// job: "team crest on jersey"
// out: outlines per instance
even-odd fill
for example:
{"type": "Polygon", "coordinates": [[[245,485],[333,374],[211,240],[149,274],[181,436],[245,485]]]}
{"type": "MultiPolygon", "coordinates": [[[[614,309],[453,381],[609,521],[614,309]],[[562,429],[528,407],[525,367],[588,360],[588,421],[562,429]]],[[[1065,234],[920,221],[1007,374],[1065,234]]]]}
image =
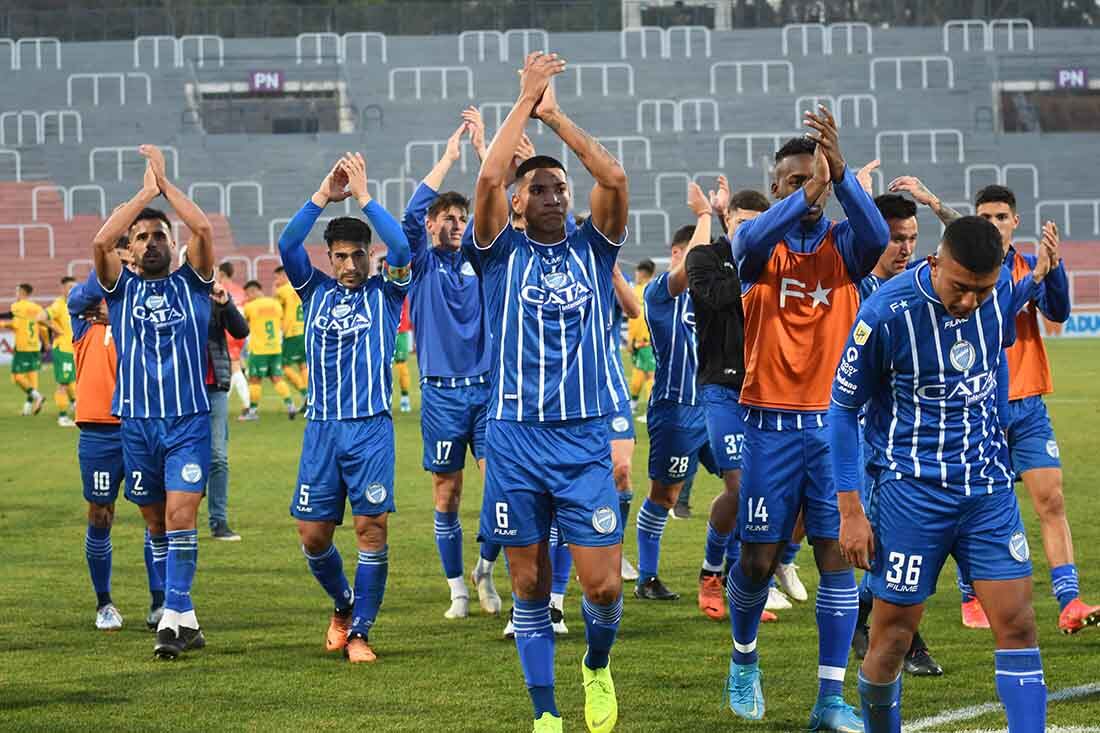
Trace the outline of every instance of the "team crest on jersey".
{"type": "Polygon", "coordinates": [[[1012,557],[1018,562],[1023,563],[1028,561],[1030,557],[1030,550],[1026,536],[1021,532],[1017,532],[1012,535],[1009,542],[1009,550],[1012,557]]]}
{"type": "Polygon", "coordinates": [[[373,504],[380,504],[384,502],[388,495],[387,488],[380,483],[372,483],[366,488],[365,495],[368,501],[373,504]]]}
{"type": "Polygon", "coordinates": [[[1057,443],[1054,439],[1051,439],[1046,442],[1046,451],[1051,458],[1058,459],[1060,456],[1060,451],[1059,447],[1057,443]]]}
{"type": "Polygon", "coordinates": [[[319,313],[312,323],[314,327],[323,331],[330,331],[342,334],[356,331],[370,327],[372,322],[370,310],[357,311],[352,304],[342,302],[333,306],[327,314],[319,313]]]}
{"type": "Polygon", "coordinates": [[[949,353],[949,360],[953,367],[959,371],[966,372],[974,365],[976,358],[976,352],[972,344],[966,341],[961,340],[955,342],[951,347],[949,353]]]}
{"type": "Polygon", "coordinates": [[[613,509],[609,506],[604,505],[598,508],[593,512],[592,519],[592,525],[597,533],[606,535],[614,532],[617,526],[618,517],[613,509]]]}
{"type": "Polygon", "coordinates": [[[145,298],[144,302],[134,305],[133,312],[135,318],[152,323],[156,328],[167,327],[181,322],[185,319],[181,311],[170,304],[165,296],[160,294],[151,294],[145,298]]]}
{"type": "Polygon", "coordinates": [[[627,432],[630,426],[630,422],[626,417],[618,416],[613,419],[611,424],[612,432],[621,433],[627,432]]]}
{"type": "Polygon", "coordinates": [[[556,311],[571,311],[586,305],[593,297],[592,291],[584,284],[574,279],[568,271],[544,273],[539,285],[531,284],[524,286],[521,292],[521,298],[528,304],[556,311]]]}
{"type": "Polygon", "coordinates": [[[469,261],[465,261],[460,268],[460,273],[465,276],[475,276],[476,273],[472,265],[469,261]]]}
{"type": "Polygon", "coordinates": [[[861,346],[865,345],[871,334],[872,328],[862,320],[859,320],[853,332],[853,341],[857,346],[861,346]]]}
{"type": "Polygon", "coordinates": [[[196,463],[186,463],[181,470],[181,477],[185,482],[193,484],[199,482],[202,478],[203,473],[201,467],[196,463]]]}

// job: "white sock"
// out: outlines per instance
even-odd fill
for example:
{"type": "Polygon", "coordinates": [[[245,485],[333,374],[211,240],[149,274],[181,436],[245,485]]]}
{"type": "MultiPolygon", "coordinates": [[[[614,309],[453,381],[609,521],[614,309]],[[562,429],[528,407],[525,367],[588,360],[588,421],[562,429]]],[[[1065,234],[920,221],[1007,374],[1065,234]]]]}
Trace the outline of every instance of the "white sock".
{"type": "Polygon", "coordinates": [[[177,611],[165,608],[158,626],[158,631],[167,628],[169,628],[178,633],[178,629],[180,624],[180,613],[177,611]]]}
{"type": "Polygon", "coordinates": [[[33,389],[31,394],[32,398],[36,400],[41,398],[41,394],[40,393],[37,389],[33,389]]]}
{"type": "Polygon", "coordinates": [[[704,559],[702,566],[703,570],[712,573],[721,573],[723,570],[723,566],[713,566],[707,563],[708,562],[704,559]]]}
{"type": "Polygon", "coordinates": [[[451,600],[454,600],[458,598],[468,598],[469,596],[465,581],[462,576],[457,576],[459,577],[446,579],[450,589],[451,600]]]}
{"type": "Polygon", "coordinates": [[[250,398],[248,382],[242,371],[237,371],[232,374],[230,384],[231,390],[236,393],[242,404],[247,408],[250,404],[250,398]]]}
{"type": "Polygon", "coordinates": [[[476,569],[476,573],[480,575],[492,575],[494,567],[494,562],[488,560],[482,557],[479,557],[476,569]]]}
{"type": "Polygon", "coordinates": [[[194,609],[178,614],[178,625],[192,629],[199,629],[199,625],[194,609]]]}
{"type": "Polygon", "coordinates": [[[564,610],[564,593],[551,593],[550,600],[550,605],[560,610],[564,610]]]}

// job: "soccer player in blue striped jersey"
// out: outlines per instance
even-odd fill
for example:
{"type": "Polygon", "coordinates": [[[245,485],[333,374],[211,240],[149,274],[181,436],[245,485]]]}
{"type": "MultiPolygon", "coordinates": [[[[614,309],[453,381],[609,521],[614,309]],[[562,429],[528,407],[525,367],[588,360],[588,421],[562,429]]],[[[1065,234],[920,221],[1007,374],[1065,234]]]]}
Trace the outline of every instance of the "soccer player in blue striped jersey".
{"type": "Polygon", "coordinates": [[[368,193],[365,161],[360,154],[348,154],[333,167],[320,186],[284,229],[279,241],[280,257],[288,278],[302,300],[305,325],[305,344],[310,384],[297,486],[289,504],[311,572],[334,602],[334,610],[326,636],[327,651],[343,651],[350,663],[369,663],[378,659],[368,640],[383,599],[388,572],[387,515],[394,510],[394,437],[391,413],[392,375],[390,367],[402,305],[410,282],[411,250],[399,224],[368,193]],[[370,277],[368,249],[372,234],[368,224],[352,216],[330,220],[324,234],[333,276],[313,267],[303,243],[325,206],[353,196],[387,248],[381,274],[370,277]],[[342,524],[346,501],[351,503],[358,550],[354,594],[348,583],[333,537],[336,525],[342,524]]]}
{"type": "Polygon", "coordinates": [[[841,521],[840,544],[846,560],[869,571],[875,600],[870,645],[858,678],[867,733],[901,733],[900,674],[904,657],[947,556],[952,555],[989,612],[994,638],[997,687],[1012,733],[1039,733],[1045,726],[1046,691],[1032,605],[1030,554],[1015,495],[1002,423],[1007,401],[1007,363],[1003,352],[1016,338],[1015,314],[1031,297],[1057,257],[1056,249],[1046,247],[1032,276],[1016,284],[1002,265],[1003,255],[996,227],[978,217],[963,217],[947,227],[937,253],[916,268],[894,277],[861,306],[834,379],[828,418],[841,521]],[[865,432],[870,466],[875,478],[865,515],[859,492],[865,480],[858,449],[858,412],[867,404],[865,432]]]}
{"type": "MultiPolygon", "coordinates": [[[[420,372],[423,467],[432,474],[436,544],[452,600],[444,616],[451,620],[468,616],[468,592],[464,578],[462,554],[462,528],[458,516],[463,486],[463,470],[468,449],[484,473],[485,425],[489,396],[490,343],[480,282],[460,243],[468,220],[469,199],[455,191],[439,192],[453,164],[460,159],[462,138],[465,133],[483,158],[484,132],[476,107],[463,111],[463,122],[449,138],[444,153],[414,191],[401,222],[412,251],[413,274],[409,295],[420,372]]],[[[485,613],[500,614],[501,601],[492,581],[493,565],[501,550],[498,544],[482,540],[479,559],[471,578],[478,592],[480,606],[485,613]]]]}
{"type": "Polygon", "coordinates": [[[563,729],[554,697],[554,643],[549,610],[551,578],[547,543],[551,522],[555,522],[571,550],[582,588],[587,651],[581,663],[588,730],[603,733],[613,730],[619,712],[608,660],[622,613],[621,570],[622,525],[612,473],[606,417],[617,408],[618,397],[612,387],[607,331],[613,298],[612,270],[627,231],[628,183],[622,165],[559,108],[550,80],[565,69],[563,59],[536,51],[525,59],[518,100],[501,126],[483,164],[476,183],[474,231],[493,342],[492,382],[487,433],[487,474],[480,529],[505,546],[513,586],[515,639],[533,707],[536,733],[563,729]],[[526,160],[516,171],[516,190],[509,202],[509,163],[530,117],[541,119],[572,150],[594,179],[589,219],[571,235],[565,231],[571,195],[562,163],[543,155],[526,160]],[[524,215],[524,233],[509,224],[513,207],[524,215]]]}
{"type": "Polygon", "coordinates": [[[164,502],[168,549],[165,570],[165,610],[159,622],[154,652],[157,658],[174,659],[184,651],[206,645],[192,603],[191,590],[197,563],[196,513],[203,494],[210,458],[209,405],[205,389],[206,351],[214,261],[212,228],[204,213],[167,179],[163,153],[153,145],[142,145],[138,150],[147,161],[142,189],[108,218],[95,237],[93,248],[95,271],[106,296],[118,358],[118,373],[112,412],[120,418],[128,496],[141,505],[164,502]],[[162,194],[192,233],[185,264],[172,271],[176,246],[168,216],[147,206],[162,194]],[[137,274],[124,267],[116,248],[118,238],[127,231],[137,274]]]}

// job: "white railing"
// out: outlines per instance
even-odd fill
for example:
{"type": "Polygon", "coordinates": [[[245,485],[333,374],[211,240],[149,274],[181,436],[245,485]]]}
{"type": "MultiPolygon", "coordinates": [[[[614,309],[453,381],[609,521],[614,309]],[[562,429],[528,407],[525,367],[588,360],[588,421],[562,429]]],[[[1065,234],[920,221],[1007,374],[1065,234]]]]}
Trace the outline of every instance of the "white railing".
{"type": "MultiPolygon", "coordinates": [[[[431,163],[424,169],[430,169],[441,156],[441,151],[446,150],[448,140],[415,140],[407,142],[405,148],[404,169],[408,171],[415,170],[412,161],[414,151],[419,147],[431,148],[431,163]]],[[[467,139],[463,138],[460,144],[460,158],[459,163],[460,171],[464,173],[468,170],[467,158],[470,145],[467,139]]]]}
{"type": "Polygon", "coordinates": [[[845,39],[845,48],[847,55],[855,54],[855,37],[858,32],[863,32],[866,43],[866,54],[870,56],[873,52],[873,35],[871,26],[864,22],[843,22],[830,24],[828,40],[831,53],[837,48],[833,34],[837,31],[843,31],[845,39]]]}
{"type": "Polygon", "coordinates": [[[982,50],[987,50],[988,42],[988,25],[984,20],[976,19],[957,19],[947,21],[942,28],[944,52],[950,52],[950,32],[954,29],[960,30],[962,34],[962,42],[963,50],[967,52],[971,50],[970,45],[971,29],[977,29],[980,33],[982,50]]]}
{"type": "Polygon", "coordinates": [[[466,79],[466,96],[470,99],[474,99],[473,82],[473,74],[471,68],[467,66],[426,66],[424,67],[397,67],[390,70],[389,75],[389,99],[392,101],[396,99],[396,80],[399,75],[407,74],[412,76],[413,80],[415,99],[420,100],[422,96],[422,75],[427,72],[440,75],[441,83],[441,99],[449,98],[448,83],[449,74],[458,74],[466,79]]]}
{"type": "Polygon", "coordinates": [[[922,89],[929,89],[929,69],[932,64],[943,64],[945,68],[948,88],[955,88],[955,79],[954,64],[951,58],[944,56],[927,55],[929,56],[905,56],[873,58],[870,62],[870,90],[876,90],[876,67],[880,64],[893,64],[895,68],[896,88],[903,89],[902,70],[904,64],[919,63],[921,68],[922,89]]]}
{"type": "Polygon", "coordinates": [[[86,278],[94,267],[94,261],[90,259],[77,258],[69,261],[67,265],[66,272],[69,277],[73,277],[79,280],[86,278]]]}
{"type": "Polygon", "coordinates": [[[260,182],[247,180],[229,182],[225,187],[226,196],[225,211],[226,216],[232,216],[233,202],[233,191],[241,189],[249,189],[254,191],[256,195],[256,216],[263,216],[264,209],[263,188],[260,182]]]}
{"type": "Polygon", "coordinates": [[[679,130],[683,130],[686,116],[685,111],[690,105],[693,109],[696,132],[701,132],[703,128],[703,111],[704,107],[712,111],[713,131],[717,133],[720,129],[719,108],[716,100],[709,98],[689,98],[678,101],[679,130]]]}
{"type": "MultiPolygon", "coordinates": [[[[487,128],[486,132],[495,134],[504,119],[514,106],[514,102],[482,102],[479,107],[487,128]],[[491,128],[488,124],[489,114],[491,111],[494,115],[495,123],[491,128]]],[[[539,120],[533,120],[535,127],[535,134],[542,135],[546,126],[539,120]]],[[[529,126],[532,121],[528,121],[529,126]]]]}
{"type": "Polygon", "coordinates": [[[630,28],[623,28],[620,32],[620,57],[625,60],[628,56],[628,38],[633,36],[638,38],[640,58],[648,58],[648,45],[647,40],[651,34],[656,34],[657,39],[658,53],[663,59],[665,55],[665,36],[663,28],[654,26],[639,26],[630,28]]]}
{"type": "Polygon", "coordinates": [[[978,29],[981,40],[981,51],[990,52],[996,49],[996,32],[998,28],[1003,28],[1006,34],[1008,51],[1016,51],[1016,29],[1022,30],[1029,51],[1035,49],[1035,39],[1034,26],[1030,20],[1023,18],[1000,18],[989,21],[978,19],[963,19],[947,21],[942,28],[943,51],[948,53],[951,49],[951,30],[961,30],[962,48],[964,52],[971,52],[971,30],[978,29]]]}
{"type": "Polygon", "coordinates": [[[467,30],[459,33],[458,38],[458,63],[466,63],[466,41],[471,38],[476,42],[477,58],[479,62],[484,62],[486,58],[487,46],[487,40],[495,40],[498,62],[507,62],[507,50],[502,32],[493,30],[467,30]]]}
{"type": "Polygon", "coordinates": [[[57,126],[57,143],[64,143],[64,119],[74,120],[77,143],[83,143],[83,122],[81,113],[76,110],[48,110],[40,113],[32,110],[20,110],[0,113],[0,145],[7,144],[6,125],[7,119],[12,118],[16,119],[16,144],[24,146],[25,140],[23,122],[24,118],[30,118],[32,122],[33,142],[40,145],[46,144],[46,122],[52,118],[56,120],[57,126]]]}
{"type": "Polygon", "coordinates": [[[992,173],[993,183],[1003,186],[1007,185],[1007,177],[1010,171],[1022,171],[1030,176],[1031,187],[1033,197],[1038,198],[1039,194],[1039,177],[1037,165],[1029,164],[1015,164],[1011,163],[1002,165],[985,163],[968,165],[964,170],[965,194],[968,200],[973,200],[976,191],[972,183],[972,179],[974,175],[985,172],[992,173]]]}
{"type": "Polygon", "coordinates": [[[9,144],[7,133],[7,119],[16,119],[15,144],[21,146],[25,144],[24,126],[23,120],[29,116],[31,123],[31,138],[38,144],[40,137],[40,126],[38,112],[27,110],[0,112],[0,146],[9,144]]]}
{"type": "Polygon", "coordinates": [[[67,106],[73,106],[74,82],[81,80],[91,80],[92,86],[93,106],[100,106],[100,82],[106,80],[117,81],[119,93],[119,105],[125,105],[127,100],[126,87],[127,79],[133,78],[144,82],[146,104],[151,104],[151,79],[147,73],[139,72],[128,72],[122,73],[108,72],[100,73],[82,73],[70,74],[67,79],[67,106]]]}
{"type": "Polygon", "coordinates": [[[38,222],[39,194],[48,191],[59,192],[62,209],[62,218],[66,220],[70,220],[67,191],[64,186],[53,184],[46,184],[33,187],[31,191],[31,215],[32,222],[38,222]]]}
{"type": "MultiPolygon", "coordinates": [[[[1100,308],[1100,299],[1093,301],[1079,300],[1077,295],[1078,289],[1076,282],[1077,278],[1095,278],[1100,286],[1100,270],[1067,270],[1069,282],[1069,297],[1072,311],[1085,310],[1092,310],[1100,308]]],[[[1095,287],[1092,290],[1100,290],[1100,287],[1095,287]]]]}
{"type": "Polygon", "coordinates": [[[843,47],[846,54],[851,55],[856,52],[857,38],[858,33],[862,33],[865,40],[865,52],[869,55],[873,53],[872,27],[868,24],[863,22],[845,22],[826,25],[821,23],[800,23],[783,26],[781,30],[781,51],[784,56],[790,55],[790,37],[797,32],[799,36],[802,56],[810,55],[810,40],[815,33],[819,39],[822,55],[832,55],[837,48],[834,35],[839,30],[843,35],[843,47]]]}
{"type": "Polygon", "coordinates": [[[1070,214],[1071,208],[1086,207],[1091,208],[1093,221],[1092,236],[1100,235],[1100,198],[1095,199],[1056,199],[1039,201],[1035,207],[1035,214],[1036,228],[1038,229],[1042,221],[1041,213],[1044,208],[1055,207],[1061,207],[1062,212],[1060,229],[1063,236],[1067,237],[1071,235],[1071,221],[1070,214]]]}
{"type": "Polygon", "coordinates": [[[656,175],[654,181],[654,194],[655,206],[660,209],[665,207],[664,201],[662,183],[666,181],[676,181],[682,183],[682,190],[678,187],[678,194],[676,198],[677,203],[682,203],[687,200],[688,185],[692,182],[692,178],[687,172],[661,172],[656,175]]]}
{"type": "Polygon", "coordinates": [[[718,94],[718,71],[724,68],[733,68],[735,73],[736,92],[740,94],[744,92],[743,76],[744,70],[757,68],[761,69],[762,83],[762,91],[766,93],[770,91],[768,70],[772,68],[778,68],[787,72],[787,91],[791,93],[795,91],[793,63],[783,60],[751,60],[749,61],[723,61],[713,63],[710,68],[710,95],[718,94]]]}
{"type": "Polygon", "coordinates": [[[636,108],[636,131],[640,134],[645,132],[644,123],[645,112],[648,108],[653,110],[654,120],[653,130],[660,133],[663,129],[662,110],[671,110],[671,131],[679,133],[682,129],[682,122],[678,101],[670,99],[643,99],[638,102],[636,108]]]}
{"type": "Polygon", "coordinates": [[[811,31],[816,32],[824,55],[830,55],[832,52],[829,40],[829,33],[824,23],[796,23],[783,26],[781,30],[781,51],[784,56],[790,55],[790,35],[797,31],[800,35],[801,41],[802,55],[809,55],[809,44],[811,31]]]}
{"type": "Polygon", "coordinates": [[[204,67],[206,59],[206,44],[213,44],[219,68],[224,66],[224,41],[220,36],[207,34],[196,34],[180,36],[177,46],[176,67],[182,67],[185,62],[186,47],[189,42],[195,45],[196,54],[195,58],[197,67],[204,67]]]}
{"type": "MultiPolygon", "coordinates": [[[[225,186],[219,182],[205,181],[197,181],[190,184],[187,190],[187,197],[193,201],[196,201],[197,192],[207,189],[213,189],[217,195],[217,213],[225,215],[227,207],[227,200],[225,186]]],[[[212,210],[208,207],[203,205],[203,210],[209,212],[212,210]]]]}
{"type": "MultiPolygon", "coordinates": [[[[652,163],[651,144],[649,139],[640,135],[630,135],[626,136],[604,136],[597,138],[601,145],[614,152],[616,158],[625,166],[626,154],[628,145],[635,145],[640,146],[644,164],[644,170],[652,170],[652,163]]],[[[566,164],[572,150],[563,141],[561,149],[561,161],[566,164]]]]}
{"type": "Polygon", "coordinates": [[[132,45],[133,61],[133,67],[136,69],[141,67],[141,49],[143,44],[151,45],[153,57],[153,68],[160,68],[160,49],[162,43],[168,43],[170,64],[176,67],[179,57],[178,40],[172,35],[141,35],[134,38],[132,45]]]}
{"type": "Polygon", "coordinates": [[[631,209],[629,213],[633,224],[631,228],[633,235],[633,240],[635,244],[642,244],[642,222],[643,218],[650,219],[655,218],[660,221],[663,232],[663,237],[662,242],[666,245],[671,241],[671,233],[668,213],[660,209],[631,209]]]}
{"type": "Polygon", "coordinates": [[[367,64],[368,41],[377,41],[380,52],[380,61],[384,64],[388,63],[388,44],[387,37],[381,32],[348,32],[343,35],[341,39],[340,57],[343,62],[348,62],[350,55],[350,45],[353,40],[360,42],[360,64],[367,64]]]}
{"type": "MultiPolygon", "coordinates": [[[[104,153],[114,153],[116,157],[117,169],[117,180],[123,181],[123,157],[125,153],[133,153],[135,156],[139,155],[136,147],[124,146],[93,147],[89,152],[88,158],[89,166],[89,180],[96,181],[95,170],[95,159],[97,154],[104,153]]],[[[178,150],[173,146],[160,146],[161,150],[170,161],[172,171],[170,175],[174,178],[178,178],[178,150]]]]}
{"type": "Polygon", "coordinates": [[[45,191],[56,191],[60,192],[62,207],[62,216],[67,221],[73,220],[75,209],[75,195],[79,192],[89,192],[95,194],[97,207],[100,218],[106,218],[106,193],[103,187],[96,184],[80,184],[67,188],[62,185],[44,185],[36,186],[31,190],[32,202],[32,221],[38,222],[39,194],[45,191]]]}
{"type": "Polygon", "coordinates": [[[711,31],[707,26],[687,25],[685,26],[671,26],[665,29],[663,44],[664,58],[671,58],[672,52],[672,42],[674,34],[682,34],[683,38],[685,58],[693,58],[693,47],[692,38],[697,35],[702,37],[705,57],[710,59],[712,52],[711,31]]]}
{"type": "Polygon", "coordinates": [[[18,233],[19,241],[19,256],[21,259],[26,257],[26,233],[29,231],[45,231],[48,239],[48,252],[51,259],[55,257],[55,245],[54,232],[51,225],[42,223],[33,223],[29,224],[0,224],[0,230],[15,231],[18,233]]]}
{"type": "Polygon", "coordinates": [[[59,39],[55,37],[33,37],[17,39],[12,49],[12,70],[22,70],[23,47],[28,46],[33,46],[34,52],[35,68],[43,69],[43,48],[52,49],[54,53],[55,68],[59,71],[62,67],[61,52],[61,44],[59,39]]]}
{"type": "Polygon", "coordinates": [[[21,154],[15,150],[0,149],[0,156],[10,156],[13,158],[15,167],[15,182],[21,182],[22,180],[21,154]]]}
{"type": "Polygon", "coordinates": [[[533,49],[544,50],[550,50],[550,37],[546,30],[538,28],[514,28],[504,32],[505,61],[509,59],[512,40],[518,38],[522,41],[522,49],[520,59],[524,59],[533,49]],[[532,39],[536,39],[537,45],[532,46],[532,39]]]}
{"type": "Polygon", "coordinates": [[[910,141],[912,137],[928,137],[930,145],[930,163],[939,163],[939,156],[937,152],[937,142],[942,137],[948,137],[954,139],[957,145],[957,163],[965,162],[964,140],[962,132],[956,129],[923,129],[921,130],[890,130],[877,133],[875,137],[875,157],[884,161],[883,150],[883,141],[892,138],[899,138],[901,142],[902,156],[902,162],[908,164],[910,160],[910,141]]]}
{"type": "Polygon", "coordinates": [[[302,64],[305,57],[304,53],[307,41],[311,41],[315,47],[316,63],[320,64],[325,56],[324,51],[325,42],[330,41],[335,47],[335,53],[333,54],[339,63],[344,63],[344,47],[342,38],[339,34],[332,32],[308,32],[299,34],[295,37],[295,64],[302,64]]]}
{"type": "Polygon", "coordinates": [[[637,37],[638,41],[637,45],[640,58],[648,58],[649,54],[648,38],[652,35],[656,35],[657,52],[660,58],[669,60],[672,56],[672,45],[674,35],[682,37],[684,58],[693,58],[693,39],[699,36],[702,40],[704,57],[710,58],[712,54],[711,30],[705,26],[691,25],[664,28],[653,26],[638,26],[624,28],[620,33],[620,57],[624,59],[628,58],[629,37],[637,37]]]}
{"type": "Polygon", "coordinates": [[[748,132],[746,133],[730,133],[722,135],[719,139],[718,164],[720,168],[726,168],[726,147],[729,142],[743,141],[745,145],[745,167],[754,168],[753,155],[753,141],[768,141],[772,144],[771,153],[780,148],[785,141],[793,137],[800,137],[803,132],[748,132]]]}
{"type": "Polygon", "coordinates": [[[634,96],[635,91],[634,70],[631,64],[620,62],[607,62],[603,63],[578,63],[567,66],[566,71],[571,70],[575,72],[574,78],[575,84],[575,96],[583,98],[583,71],[600,71],[601,87],[601,94],[606,97],[610,95],[610,78],[612,70],[625,72],[625,78],[628,96],[634,96]]]}

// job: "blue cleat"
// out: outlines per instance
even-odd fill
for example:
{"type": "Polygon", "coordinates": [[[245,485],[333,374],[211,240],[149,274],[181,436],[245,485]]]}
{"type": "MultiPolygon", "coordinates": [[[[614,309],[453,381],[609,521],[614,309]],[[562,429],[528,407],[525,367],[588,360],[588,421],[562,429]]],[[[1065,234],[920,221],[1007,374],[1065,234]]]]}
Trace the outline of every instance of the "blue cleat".
{"type": "Polygon", "coordinates": [[[765,713],[765,703],[761,684],[762,676],[758,664],[738,665],[731,660],[726,688],[729,709],[736,715],[747,720],[762,720],[765,713]]]}
{"type": "Polygon", "coordinates": [[[862,718],[853,707],[845,703],[844,699],[838,695],[822,697],[817,701],[812,711],[808,730],[815,731],[832,731],[836,733],[864,733],[862,718]]]}

